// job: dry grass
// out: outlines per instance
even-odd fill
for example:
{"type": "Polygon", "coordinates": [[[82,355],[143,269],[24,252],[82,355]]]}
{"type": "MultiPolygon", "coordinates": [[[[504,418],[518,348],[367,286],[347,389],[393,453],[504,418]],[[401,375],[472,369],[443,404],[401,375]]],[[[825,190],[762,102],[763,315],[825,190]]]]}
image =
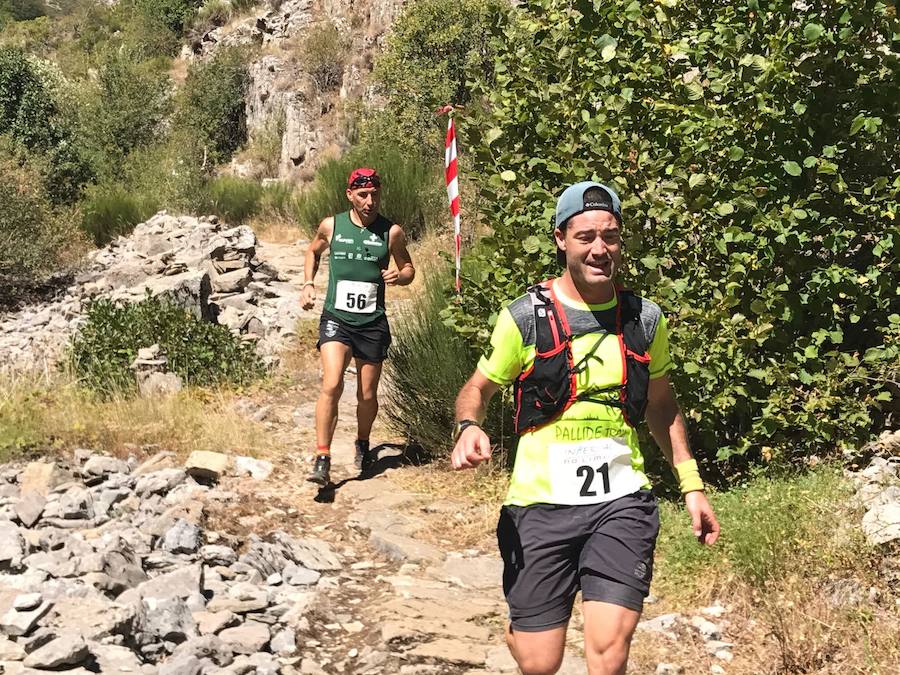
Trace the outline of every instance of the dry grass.
{"type": "Polygon", "coordinates": [[[293,221],[277,215],[264,213],[253,217],[249,220],[248,225],[254,230],[258,239],[266,243],[283,244],[294,244],[300,241],[308,241],[308,235],[293,221]]]}
{"type": "Polygon", "coordinates": [[[126,455],[137,447],[152,446],[185,455],[194,450],[211,450],[250,455],[266,454],[271,450],[273,442],[265,428],[242,417],[231,409],[236,393],[215,390],[186,390],[167,398],[116,398],[104,401],[61,377],[30,381],[25,378],[0,382],[0,461],[22,453],[50,452],[82,447],[118,455],[126,455]]]}

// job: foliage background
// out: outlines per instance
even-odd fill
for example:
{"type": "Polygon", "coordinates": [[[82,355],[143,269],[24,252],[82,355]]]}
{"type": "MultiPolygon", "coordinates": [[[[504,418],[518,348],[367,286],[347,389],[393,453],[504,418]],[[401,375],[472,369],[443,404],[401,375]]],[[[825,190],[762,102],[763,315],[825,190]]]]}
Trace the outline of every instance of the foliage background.
{"type": "Polygon", "coordinates": [[[900,323],[898,203],[900,72],[896,49],[900,31],[894,6],[874,1],[814,3],[803,9],[791,2],[746,0],[725,4],[689,0],[576,2],[537,0],[493,15],[496,82],[477,84],[484,111],[478,120],[477,159],[485,203],[484,215],[494,230],[468,263],[464,299],[444,312],[448,323],[483,347],[499,307],[536,279],[557,274],[550,235],[555,195],[574,180],[597,179],[614,185],[624,200],[630,285],[660,303],[670,319],[677,391],[699,454],[726,460],[725,471],[738,470],[750,461],[791,461],[832,451],[867,438],[890,413],[896,388],[900,323]]]}

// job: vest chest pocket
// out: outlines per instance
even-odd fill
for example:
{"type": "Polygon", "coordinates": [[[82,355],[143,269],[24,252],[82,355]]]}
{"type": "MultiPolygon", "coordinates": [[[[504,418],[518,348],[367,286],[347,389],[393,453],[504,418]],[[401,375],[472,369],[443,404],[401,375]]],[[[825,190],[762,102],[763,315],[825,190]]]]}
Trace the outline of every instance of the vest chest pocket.
{"type": "Polygon", "coordinates": [[[339,280],[336,285],[335,292],[335,308],[346,312],[364,314],[373,313],[376,309],[378,290],[378,285],[374,283],[344,280],[339,280]]]}

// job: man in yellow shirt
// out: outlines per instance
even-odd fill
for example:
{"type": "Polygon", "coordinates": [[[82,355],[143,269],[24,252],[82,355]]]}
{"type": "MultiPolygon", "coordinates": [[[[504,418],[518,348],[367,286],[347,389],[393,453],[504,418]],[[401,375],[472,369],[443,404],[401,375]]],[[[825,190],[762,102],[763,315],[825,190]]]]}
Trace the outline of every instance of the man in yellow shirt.
{"type": "Polygon", "coordinates": [[[561,277],[536,285],[501,311],[492,336],[490,351],[461,390],[456,401],[457,439],[451,460],[455,469],[470,468],[491,457],[491,442],[479,425],[488,402],[500,387],[515,382],[516,428],[520,436],[507,497],[496,530],[504,564],[503,585],[510,611],[506,640],[524,675],[557,673],[563,657],[566,630],[577,591],[581,589],[585,624],[585,654],[591,675],[625,674],[631,640],[649,589],[659,518],[634,426],[644,419],[658,445],[677,473],[694,532],[701,544],[712,545],[720,530],[690,451],[685,424],[667,375],[671,368],[666,321],[658,305],[615,285],[616,274],[622,265],[620,200],[613,190],[599,183],[583,182],[567,187],[557,202],[554,236],[565,271],[561,277]]]}

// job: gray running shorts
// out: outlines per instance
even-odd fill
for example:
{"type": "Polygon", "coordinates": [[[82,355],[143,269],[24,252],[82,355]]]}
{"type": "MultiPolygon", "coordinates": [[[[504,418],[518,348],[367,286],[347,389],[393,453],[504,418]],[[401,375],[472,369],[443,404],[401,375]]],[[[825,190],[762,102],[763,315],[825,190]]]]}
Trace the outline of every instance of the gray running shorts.
{"type": "Polygon", "coordinates": [[[584,600],[608,602],[641,612],[652,576],[653,556],[659,528],[659,517],[656,499],[649,490],[642,490],[609,502],[577,506],[541,504],[503,507],[497,528],[498,543],[504,563],[503,584],[513,630],[535,632],[565,625],[569,620],[576,593],[580,589],[584,600]]]}

